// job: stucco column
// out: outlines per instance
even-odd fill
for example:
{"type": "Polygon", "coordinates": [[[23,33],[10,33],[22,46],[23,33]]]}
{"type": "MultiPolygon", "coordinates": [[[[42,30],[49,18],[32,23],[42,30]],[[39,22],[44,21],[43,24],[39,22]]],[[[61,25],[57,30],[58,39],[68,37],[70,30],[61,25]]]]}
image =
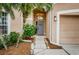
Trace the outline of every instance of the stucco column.
{"type": "Polygon", "coordinates": [[[52,10],[50,11],[51,13],[50,17],[51,16],[50,20],[51,20],[50,24],[51,24],[50,28],[51,26],[50,30],[51,29],[50,33],[51,35],[51,42],[52,40],[52,17],[53,19],[52,14],[52,10]]]}
{"type": "Polygon", "coordinates": [[[33,11],[32,11],[26,20],[26,24],[33,24],[33,11]]]}
{"type": "Polygon", "coordinates": [[[49,38],[51,42],[52,40],[52,10],[50,10],[49,13],[49,38]]]}
{"type": "Polygon", "coordinates": [[[60,19],[59,21],[60,17],[60,15],[61,14],[57,13],[57,17],[56,28],[56,42],[59,46],[59,35],[60,33],[59,34],[60,30],[60,19]]]}
{"type": "Polygon", "coordinates": [[[23,19],[22,14],[23,16],[22,12],[20,12],[20,16],[21,24],[21,35],[23,32],[23,19]]]}

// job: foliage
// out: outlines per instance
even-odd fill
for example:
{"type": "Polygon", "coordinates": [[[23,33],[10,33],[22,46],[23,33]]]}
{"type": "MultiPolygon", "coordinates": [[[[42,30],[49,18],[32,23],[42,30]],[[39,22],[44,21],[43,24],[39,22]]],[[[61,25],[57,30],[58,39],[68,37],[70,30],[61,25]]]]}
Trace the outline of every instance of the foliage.
{"type": "Polygon", "coordinates": [[[3,8],[7,13],[9,13],[10,14],[12,19],[14,19],[15,18],[14,13],[12,7],[13,9],[14,4],[10,3],[0,3],[0,15],[2,11],[3,8]]]}
{"type": "Polygon", "coordinates": [[[0,13],[2,9],[6,9],[4,10],[7,11],[9,14],[10,12],[11,17],[14,18],[15,18],[13,10],[13,8],[19,10],[17,11],[21,11],[23,16],[23,20],[25,24],[25,20],[32,11],[36,8],[43,11],[47,12],[48,11],[52,8],[52,4],[50,3],[0,3],[0,13]]]}
{"type": "Polygon", "coordinates": [[[0,49],[4,48],[4,47],[0,38],[0,49]]]}
{"type": "Polygon", "coordinates": [[[4,35],[0,35],[0,49],[4,48],[7,49],[7,47],[6,43],[9,42],[3,37],[6,35],[2,36],[4,35]]]}
{"type": "Polygon", "coordinates": [[[10,43],[14,43],[13,44],[17,42],[19,35],[19,33],[13,32],[11,32],[9,36],[10,37],[10,41],[9,39],[10,43]]]}
{"type": "Polygon", "coordinates": [[[25,24],[27,25],[24,25],[23,31],[24,29],[23,36],[24,37],[30,37],[36,34],[36,27],[35,26],[30,24],[25,24]]]}
{"type": "Polygon", "coordinates": [[[8,46],[15,45],[13,44],[17,43],[18,37],[19,37],[19,33],[13,32],[12,32],[8,35],[0,36],[0,49],[4,48],[3,42],[6,42],[5,43],[5,45],[8,46]],[[2,40],[4,41],[2,42],[1,40],[2,40]],[[3,38],[4,39],[2,39],[2,38],[3,38]]]}
{"type": "Polygon", "coordinates": [[[36,8],[39,10],[47,12],[51,9],[53,4],[49,3],[35,3],[36,8]]]}
{"type": "Polygon", "coordinates": [[[16,2],[14,9],[15,8],[23,13],[23,19],[25,24],[25,20],[32,11],[37,8],[38,9],[42,11],[48,12],[46,11],[48,11],[52,8],[52,4],[50,3],[21,3],[17,4],[16,2]]]}
{"type": "Polygon", "coordinates": [[[3,38],[5,42],[5,43],[8,47],[10,44],[10,40],[9,35],[4,35],[3,38]]]}

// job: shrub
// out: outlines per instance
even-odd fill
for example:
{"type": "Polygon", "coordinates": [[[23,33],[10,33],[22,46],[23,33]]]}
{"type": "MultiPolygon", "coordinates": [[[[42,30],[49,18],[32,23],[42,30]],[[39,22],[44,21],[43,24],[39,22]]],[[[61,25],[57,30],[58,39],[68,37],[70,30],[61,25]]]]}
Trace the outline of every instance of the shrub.
{"type": "Polygon", "coordinates": [[[17,44],[17,40],[19,36],[19,33],[13,32],[12,32],[8,35],[0,36],[0,49],[4,48],[3,42],[5,43],[6,46],[10,46],[15,44],[16,42],[17,44]],[[1,40],[2,40],[4,41],[2,42],[1,40]]]}
{"type": "Polygon", "coordinates": [[[35,26],[30,24],[26,24],[25,26],[24,24],[23,31],[24,29],[23,36],[24,37],[30,37],[36,34],[36,27],[35,26]]]}
{"type": "Polygon", "coordinates": [[[13,32],[11,32],[9,36],[9,40],[10,38],[9,42],[13,44],[16,43],[19,36],[19,33],[13,32]]]}
{"type": "Polygon", "coordinates": [[[4,47],[0,38],[0,49],[4,48],[4,47]]]}
{"type": "Polygon", "coordinates": [[[0,49],[5,48],[6,50],[7,47],[6,42],[7,44],[7,40],[3,37],[6,37],[2,35],[0,37],[0,49]]]}
{"type": "Polygon", "coordinates": [[[9,35],[4,35],[3,38],[6,45],[8,46],[10,42],[9,41],[9,35]]]}

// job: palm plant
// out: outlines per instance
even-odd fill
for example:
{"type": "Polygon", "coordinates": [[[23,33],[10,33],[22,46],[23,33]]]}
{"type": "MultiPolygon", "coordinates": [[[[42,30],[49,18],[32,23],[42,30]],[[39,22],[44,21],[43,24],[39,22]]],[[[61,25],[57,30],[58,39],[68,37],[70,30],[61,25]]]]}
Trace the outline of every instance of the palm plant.
{"type": "Polygon", "coordinates": [[[52,7],[52,4],[50,3],[35,3],[37,9],[41,10],[42,11],[48,12],[52,7]]]}
{"type": "Polygon", "coordinates": [[[17,10],[22,12],[23,14],[23,21],[25,24],[25,20],[32,11],[36,8],[42,11],[48,12],[46,11],[48,11],[52,8],[52,4],[48,3],[21,3],[17,4],[17,3],[13,5],[16,10],[17,8],[17,10]]]}
{"type": "MultiPolygon", "coordinates": [[[[7,3],[3,4],[5,3],[0,3],[0,12],[1,12],[2,9],[6,9],[4,10],[7,11],[9,14],[10,12],[11,17],[14,18],[15,18],[12,8],[17,9],[17,10],[22,12],[23,16],[23,21],[25,24],[25,20],[32,11],[36,8],[42,11],[48,12],[46,11],[48,11],[52,8],[52,4],[50,3],[7,3]]],[[[0,13],[0,14],[1,14],[2,13],[0,13]]]]}
{"type": "Polygon", "coordinates": [[[15,4],[14,7],[16,9],[19,11],[21,11],[23,15],[23,21],[25,24],[25,20],[31,12],[34,7],[34,4],[30,3],[25,3],[27,4],[23,3],[18,3],[20,4],[15,4]]]}
{"type": "Polygon", "coordinates": [[[2,11],[3,8],[7,13],[9,13],[10,14],[12,19],[16,18],[15,17],[12,9],[13,8],[13,4],[9,3],[5,3],[4,5],[4,3],[0,3],[0,15],[2,11]]]}

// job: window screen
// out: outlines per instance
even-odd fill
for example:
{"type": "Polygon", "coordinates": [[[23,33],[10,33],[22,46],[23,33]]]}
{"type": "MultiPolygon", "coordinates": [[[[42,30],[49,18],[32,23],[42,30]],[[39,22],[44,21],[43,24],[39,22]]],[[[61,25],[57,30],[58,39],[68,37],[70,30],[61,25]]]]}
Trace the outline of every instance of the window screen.
{"type": "Polygon", "coordinates": [[[7,34],[8,29],[6,28],[8,27],[7,22],[7,13],[3,12],[2,12],[0,16],[0,34],[7,34]]]}

